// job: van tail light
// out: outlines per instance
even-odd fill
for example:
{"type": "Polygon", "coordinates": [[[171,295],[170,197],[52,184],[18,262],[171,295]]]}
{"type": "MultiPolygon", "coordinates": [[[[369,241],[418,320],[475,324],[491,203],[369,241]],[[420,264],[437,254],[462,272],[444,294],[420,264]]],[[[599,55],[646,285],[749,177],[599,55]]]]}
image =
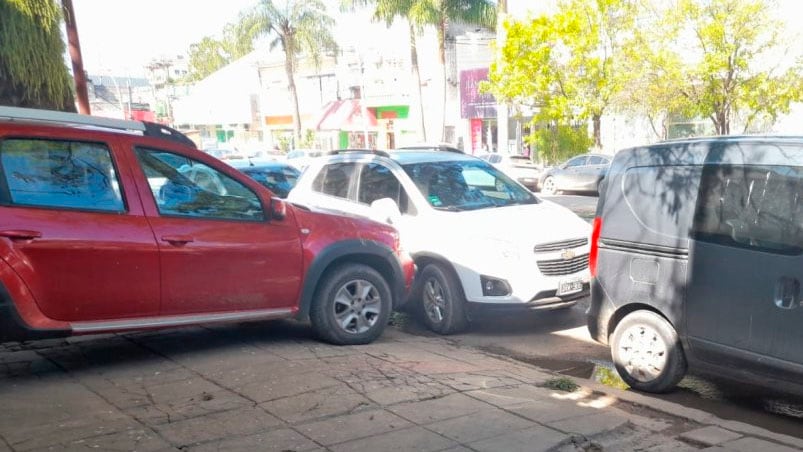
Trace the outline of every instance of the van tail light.
{"type": "Polygon", "coordinates": [[[597,273],[598,248],[598,244],[602,226],[602,220],[600,217],[596,217],[593,222],[593,227],[591,237],[591,245],[589,259],[589,267],[590,273],[592,277],[596,277],[597,273]]]}

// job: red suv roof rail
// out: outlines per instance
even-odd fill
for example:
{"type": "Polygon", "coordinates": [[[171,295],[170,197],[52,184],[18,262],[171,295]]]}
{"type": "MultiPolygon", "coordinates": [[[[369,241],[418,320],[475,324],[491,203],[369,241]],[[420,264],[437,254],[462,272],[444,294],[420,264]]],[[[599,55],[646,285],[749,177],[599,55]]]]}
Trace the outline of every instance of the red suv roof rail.
{"type": "Polygon", "coordinates": [[[85,125],[118,130],[139,132],[146,136],[171,140],[196,148],[195,143],[182,133],[172,128],[159,124],[148,122],[99,117],[67,112],[16,107],[0,106],[0,119],[19,120],[72,125],[85,125]]]}

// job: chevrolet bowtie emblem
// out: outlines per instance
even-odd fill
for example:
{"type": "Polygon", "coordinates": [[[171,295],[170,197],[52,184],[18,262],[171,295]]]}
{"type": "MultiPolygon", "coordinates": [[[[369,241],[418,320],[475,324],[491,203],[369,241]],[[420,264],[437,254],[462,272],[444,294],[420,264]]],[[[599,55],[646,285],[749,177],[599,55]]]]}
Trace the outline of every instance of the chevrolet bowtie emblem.
{"type": "Polygon", "coordinates": [[[574,251],[568,249],[564,249],[563,251],[562,249],[561,255],[562,259],[566,260],[570,260],[576,256],[574,251]]]}

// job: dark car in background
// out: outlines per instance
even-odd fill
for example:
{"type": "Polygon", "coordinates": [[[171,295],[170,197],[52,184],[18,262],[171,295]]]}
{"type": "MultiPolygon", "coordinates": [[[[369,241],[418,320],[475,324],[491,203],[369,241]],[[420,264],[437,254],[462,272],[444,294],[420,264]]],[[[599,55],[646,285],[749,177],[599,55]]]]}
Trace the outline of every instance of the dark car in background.
{"type": "Polygon", "coordinates": [[[606,155],[588,153],[574,157],[562,164],[548,169],[541,174],[538,185],[542,193],[550,195],[565,191],[599,193],[599,187],[606,174],[612,158],[606,155]]]}
{"type": "Polygon", "coordinates": [[[261,161],[252,159],[247,159],[243,161],[236,161],[230,162],[234,167],[270,190],[279,197],[286,198],[291,189],[295,186],[297,180],[301,173],[298,169],[286,163],[268,160],[261,161]]]}

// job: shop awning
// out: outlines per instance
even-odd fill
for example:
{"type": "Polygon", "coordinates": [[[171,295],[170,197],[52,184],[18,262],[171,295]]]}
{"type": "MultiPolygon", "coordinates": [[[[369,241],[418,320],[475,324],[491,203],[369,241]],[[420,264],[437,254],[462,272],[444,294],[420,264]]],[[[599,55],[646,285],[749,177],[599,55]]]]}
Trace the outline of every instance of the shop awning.
{"type": "Polygon", "coordinates": [[[331,102],[324,107],[320,118],[317,122],[316,130],[327,131],[361,131],[366,128],[375,130],[377,126],[377,119],[373,110],[369,108],[365,109],[365,117],[359,100],[351,99],[346,100],[340,100],[331,102]]]}

